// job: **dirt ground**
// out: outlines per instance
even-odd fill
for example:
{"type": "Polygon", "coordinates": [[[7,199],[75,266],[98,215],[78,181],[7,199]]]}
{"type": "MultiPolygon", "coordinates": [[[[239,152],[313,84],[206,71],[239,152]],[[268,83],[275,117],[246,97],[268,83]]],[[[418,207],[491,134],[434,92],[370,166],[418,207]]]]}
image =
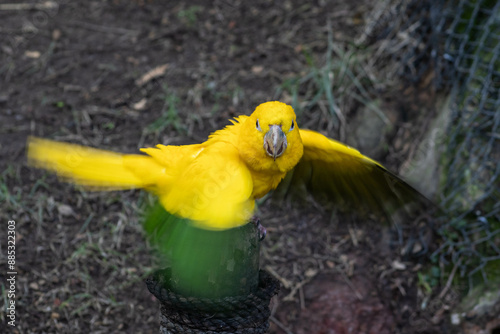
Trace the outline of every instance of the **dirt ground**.
{"type": "MultiPolygon", "coordinates": [[[[205,140],[209,133],[228,124],[227,120],[239,114],[249,114],[259,103],[276,99],[292,104],[296,95],[302,108],[299,125],[354,143],[372,142],[371,137],[356,138],[359,116],[364,111],[363,102],[346,102],[340,105],[347,127],[337,124],[321,103],[307,108],[308,83],[294,92],[290,84],[326,64],[330,38],[346,51],[364,31],[372,9],[372,1],[225,1],[183,1],[127,0],[48,1],[10,3],[17,5],[0,7],[0,191],[2,295],[6,301],[6,236],[6,221],[16,221],[16,328],[8,327],[10,333],[158,333],[158,303],[147,290],[143,280],[155,266],[139,224],[143,206],[152,198],[140,191],[92,193],[59,181],[55,176],[26,166],[25,149],[27,137],[32,135],[123,152],[137,152],[138,148],[158,144],[186,144],[205,140]]],[[[287,203],[278,209],[265,200],[258,212],[269,231],[262,248],[261,267],[280,279],[283,289],[272,304],[271,333],[450,333],[446,311],[455,302],[451,296],[433,304],[418,277],[425,257],[412,257],[403,252],[408,245],[394,241],[397,230],[383,227],[371,220],[359,221],[347,215],[332,216],[329,211],[287,203]]],[[[419,114],[432,97],[432,91],[416,92],[412,87],[393,84],[374,86],[368,96],[379,104],[393,126],[382,134],[383,143],[366,151],[397,173],[418,137],[419,114]]],[[[0,333],[6,325],[5,313],[1,313],[0,333]]]]}

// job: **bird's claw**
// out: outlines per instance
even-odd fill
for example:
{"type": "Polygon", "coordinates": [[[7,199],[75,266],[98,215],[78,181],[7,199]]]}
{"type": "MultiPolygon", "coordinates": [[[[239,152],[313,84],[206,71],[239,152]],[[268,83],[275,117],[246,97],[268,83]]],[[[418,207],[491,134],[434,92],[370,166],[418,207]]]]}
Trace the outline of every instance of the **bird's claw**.
{"type": "Polygon", "coordinates": [[[265,236],[266,236],[267,232],[266,228],[260,223],[260,219],[257,217],[252,217],[251,222],[251,223],[255,225],[257,229],[259,240],[260,241],[264,240],[265,236]]]}

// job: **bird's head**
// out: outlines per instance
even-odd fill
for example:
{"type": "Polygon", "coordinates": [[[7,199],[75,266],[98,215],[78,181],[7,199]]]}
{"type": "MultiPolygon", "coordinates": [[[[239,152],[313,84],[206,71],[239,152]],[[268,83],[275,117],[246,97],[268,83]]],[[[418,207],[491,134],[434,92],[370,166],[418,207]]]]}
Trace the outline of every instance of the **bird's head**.
{"type": "Polygon", "coordinates": [[[302,143],[296,121],[296,116],[292,107],[284,103],[276,101],[260,104],[250,116],[245,120],[240,137],[240,141],[243,145],[241,152],[247,163],[257,170],[272,169],[278,170],[281,172],[286,172],[295,166],[301,158],[303,151],[302,143]]]}

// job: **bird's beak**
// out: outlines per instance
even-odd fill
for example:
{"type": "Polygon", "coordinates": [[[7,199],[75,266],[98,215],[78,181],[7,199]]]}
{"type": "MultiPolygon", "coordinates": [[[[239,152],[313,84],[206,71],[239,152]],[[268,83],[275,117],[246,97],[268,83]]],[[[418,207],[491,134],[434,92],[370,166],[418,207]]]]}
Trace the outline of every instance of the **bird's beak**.
{"type": "Polygon", "coordinates": [[[267,154],[272,157],[275,161],[277,157],[281,156],[287,147],[287,141],[285,133],[281,130],[281,125],[271,125],[268,132],[264,135],[264,148],[267,154]]]}

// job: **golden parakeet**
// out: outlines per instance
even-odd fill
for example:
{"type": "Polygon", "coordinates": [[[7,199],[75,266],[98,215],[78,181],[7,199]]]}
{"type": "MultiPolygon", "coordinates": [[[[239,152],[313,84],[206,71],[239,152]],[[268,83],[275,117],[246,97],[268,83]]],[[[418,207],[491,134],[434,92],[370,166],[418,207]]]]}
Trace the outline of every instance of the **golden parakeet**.
{"type": "Polygon", "coordinates": [[[112,190],[134,188],[143,188],[157,195],[161,204],[169,213],[191,220],[198,227],[214,230],[222,230],[244,225],[252,217],[256,200],[277,187],[287,175],[285,187],[293,186],[303,191],[321,192],[335,200],[356,205],[365,203],[376,209],[382,208],[388,203],[398,203],[403,204],[420,196],[415,190],[388,171],[381,165],[352,148],[312,131],[299,129],[293,107],[280,102],[274,101],[260,104],[250,116],[240,116],[232,120],[232,124],[211,134],[207,141],[199,144],[178,146],[158,145],[154,148],[140,149],[148,155],[121,154],[70,144],[30,137],[28,141],[28,160],[31,165],[53,171],[66,180],[97,190],[112,190]]]}

